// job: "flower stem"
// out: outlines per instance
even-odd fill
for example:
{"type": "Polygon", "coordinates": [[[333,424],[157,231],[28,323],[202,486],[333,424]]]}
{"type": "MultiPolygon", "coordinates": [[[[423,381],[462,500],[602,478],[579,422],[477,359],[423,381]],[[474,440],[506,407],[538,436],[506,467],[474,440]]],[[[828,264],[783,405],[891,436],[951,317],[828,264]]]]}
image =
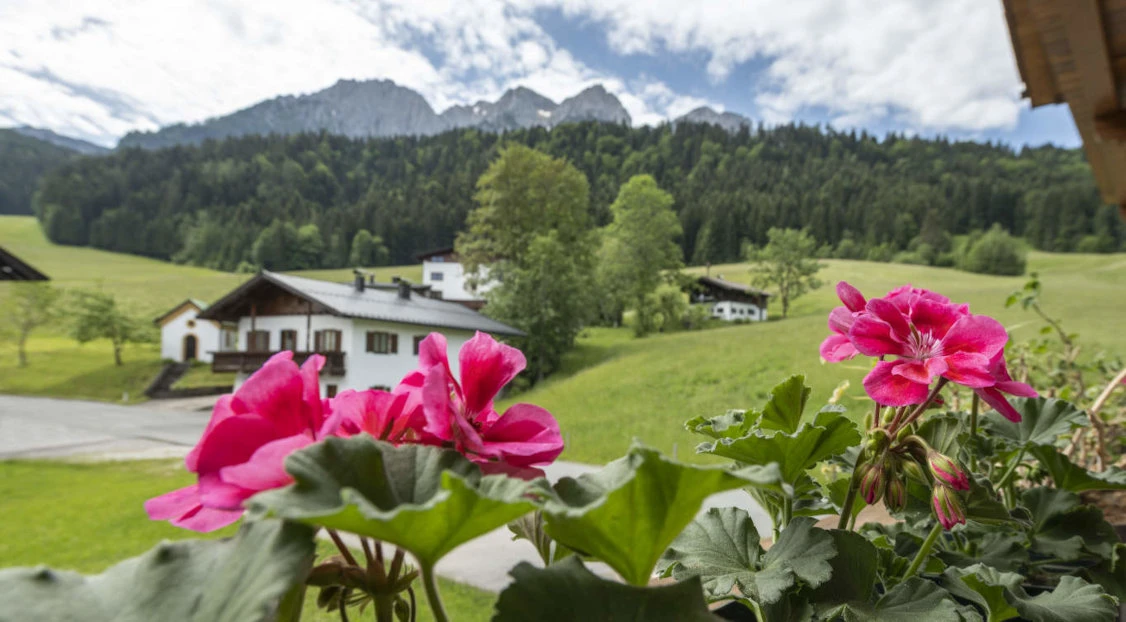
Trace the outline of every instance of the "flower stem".
{"type": "Polygon", "coordinates": [[[894,436],[897,431],[902,427],[909,425],[919,418],[925,411],[928,406],[933,402],[940,392],[949,381],[945,378],[940,378],[934,388],[923,402],[899,425],[895,426],[895,428],[889,431],[889,435],[894,436]]]}
{"type": "Polygon", "coordinates": [[[847,529],[851,516],[856,497],[856,493],[859,483],[855,475],[857,470],[863,465],[863,461],[859,458],[854,468],[853,472],[842,508],[838,523],[837,530],[843,530],[847,529]]]}
{"type": "Polygon", "coordinates": [[[446,612],[439,593],[432,564],[420,564],[419,570],[435,622],[449,622],[449,618],[446,612]]]}
{"type": "MultiPolygon", "coordinates": [[[[977,435],[977,428],[980,403],[979,395],[975,392],[973,395],[970,420],[970,438],[975,439],[977,435]]],[[[976,471],[977,467],[977,461],[976,454],[970,450],[970,467],[971,471],[976,471]]]]}
{"type": "Polygon", "coordinates": [[[787,527],[790,521],[791,523],[793,516],[793,498],[788,496],[783,499],[782,516],[782,525],[783,529],[787,527]]]}
{"type": "Polygon", "coordinates": [[[943,530],[942,524],[936,522],[935,526],[931,530],[911,564],[906,571],[904,577],[909,578],[915,575],[922,566],[943,530]]]}
{"type": "Polygon", "coordinates": [[[1014,474],[1017,467],[1020,465],[1026,449],[1022,447],[1013,462],[996,485],[997,489],[1004,488],[1014,474]]]}
{"type": "Polygon", "coordinates": [[[354,566],[360,566],[355,558],[349,549],[344,543],[337,532],[333,529],[325,529],[342,555],[348,563],[354,566]]]}

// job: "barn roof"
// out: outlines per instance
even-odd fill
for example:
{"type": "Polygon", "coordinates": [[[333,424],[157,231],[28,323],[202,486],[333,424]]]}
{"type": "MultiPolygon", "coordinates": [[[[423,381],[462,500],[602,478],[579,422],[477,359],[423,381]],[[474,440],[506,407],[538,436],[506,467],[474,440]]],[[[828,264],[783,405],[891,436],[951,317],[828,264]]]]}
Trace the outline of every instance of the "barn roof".
{"type": "Polygon", "coordinates": [[[203,319],[236,320],[241,314],[237,309],[251,296],[263,287],[275,286],[294,295],[322,306],[330,313],[344,317],[367,319],[422,326],[478,331],[502,335],[525,336],[524,332],[453,302],[416,295],[406,298],[400,297],[399,292],[365,286],[362,292],[355,285],[336,283],[263,271],[213,304],[198,316],[203,319]]]}
{"type": "Polygon", "coordinates": [[[50,279],[46,275],[36,269],[20,259],[0,246],[0,280],[31,281],[45,281],[50,279]]]}
{"type": "Polygon", "coordinates": [[[1086,154],[1105,202],[1119,206],[1126,217],[1126,0],[1002,0],[1018,67],[1026,88],[1024,95],[1030,99],[1033,107],[1061,103],[1067,103],[1083,140],[1086,154]]]}
{"type": "Polygon", "coordinates": [[[700,276],[696,281],[701,285],[708,286],[735,292],[760,296],[769,297],[773,294],[747,285],[709,276],[700,276]]]}

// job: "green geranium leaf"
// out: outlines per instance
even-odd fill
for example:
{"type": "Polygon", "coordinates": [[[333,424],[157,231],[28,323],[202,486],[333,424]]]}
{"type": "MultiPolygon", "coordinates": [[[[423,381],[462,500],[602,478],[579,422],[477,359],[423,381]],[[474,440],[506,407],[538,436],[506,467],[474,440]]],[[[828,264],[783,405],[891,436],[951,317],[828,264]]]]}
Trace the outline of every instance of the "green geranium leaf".
{"type": "Polygon", "coordinates": [[[898,585],[874,603],[860,602],[852,602],[842,605],[829,613],[826,619],[833,619],[838,615],[847,622],[920,622],[924,620],[928,622],[962,622],[963,618],[962,612],[950,594],[933,583],[919,578],[913,577],[898,585]]]}
{"type": "Polygon", "coordinates": [[[513,534],[513,540],[524,539],[531,543],[536,549],[546,566],[559,561],[573,554],[571,550],[555,541],[546,533],[542,511],[538,510],[523,516],[508,524],[508,528],[513,534]]]}
{"type": "Polygon", "coordinates": [[[1017,617],[1019,614],[1006,597],[1006,590],[1018,587],[1025,579],[1019,574],[1001,571],[982,564],[976,564],[965,568],[949,568],[943,573],[942,584],[951,594],[979,605],[987,613],[986,622],[1001,622],[1017,617]]]}
{"type": "Polygon", "coordinates": [[[1055,445],[1062,436],[1085,424],[1087,420],[1086,414],[1070,403],[1059,399],[1042,398],[1014,398],[1009,401],[1022,416],[1022,421],[1013,423],[994,411],[983,414],[983,422],[995,436],[1005,440],[1017,447],[1028,447],[1036,445],[1055,445]]]}
{"type": "Polygon", "coordinates": [[[586,569],[576,556],[541,570],[523,562],[509,572],[516,580],[500,594],[492,622],[563,622],[586,621],[717,622],[718,618],[708,612],[698,578],[674,584],[650,587],[639,587],[601,579],[586,569]]]}
{"type": "Polygon", "coordinates": [[[752,465],[778,464],[785,482],[793,486],[804,475],[806,470],[825,460],[842,453],[860,442],[861,438],[854,423],[836,412],[824,412],[817,415],[813,423],[802,424],[793,434],[777,432],[767,434],[752,432],[740,438],[724,438],[698,446],[697,452],[717,455],[752,465]]]}
{"type": "Polygon", "coordinates": [[[877,549],[861,535],[854,532],[839,530],[833,530],[828,532],[832,538],[837,555],[830,560],[831,572],[830,579],[812,592],[810,599],[821,612],[849,602],[868,602],[876,584],[878,565],[877,549]]]}
{"type": "Polygon", "coordinates": [[[800,424],[811,389],[804,384],[805,377],[801,375],[794,375],[772,389],[770,399],[763,408],[761,417],[759,421],[759,428],[766,430],[778,430],[788,434],[794,433],[800,424]]]}
{"type": "Polygon", "coordinates": [[[1004,504],[1000,501],[989,480],[983,477],[971,478],[971,489],[961,496],[967,519],[988,524],[997,524],[1019,522],[1007,509],[1004,504]]]}
{"type": "Polygon", "coordinates": [[[699,576],[709,600],[721,600],[730,596],[736,586],[743,595],[763,604],[778,603],[799,581],[811,587],[818,587],[830,578],[831,567],[827,561],[837,555],[829,532],[815,528],[812,518],[797,518],[792,521],[769,551],[764,551],[759,542],[760,538],[748,514],[737,508],[713,508],[690,524],[674,541],[660,561],[664,576],[671,576],[679,581],[692,576],[699,576]]]}
{"type": "Polygon", "coordinates": [[[150,622],[157,619],[199,622],[236,622],[273,620],[283,597],[306,576],[314,556],[313,531],[306,526],[272,520],[245,522],[233,538],[218,540],[192,540],[161,544],[143,555],[122,562],[91,578],[68,571],[54,571],[44,567],[0,569],[0,619],[13,621],[58,622],[78,620],[85,622],[150,622]]]}
{"type": "Polygon", "coordinates": [[[1021,618],[1036,622],[1114,622],[1118,615],[1118,607],[1116,601],[1099,586],[1090,584],[1077,577],[1064,575],[1055,589],[1051,592],[1029,597],[1020,586],[1008,590],[1007,595],[1021,618]]]}
{"type": "Polygon", "coordinates": [[[1121,601],[1126,600],[1126,544],[1119,543],[1115,545],[1110,556],[1105,558],[1097,565],[1086,570],[1086,575],[1090,582],[1100,584],[1105,591],[1121,601]]]}
{"type": "Polygon", "coordinates": [[[673,540],[693,520],[706,497],[715,493],[742,487],[748,487],[783,492],[777,465],[755,466],[732,471],[717,467],[699,467],[675,463],[649,448],[633,447],[627,456],[608,464],[600,471],[575,478],[563,478],[555,486],[557,497],[548,500],[544,508],[547,533],[562,544],[606,562],[627,581],[635,585],[646,585],[659,558],[673,540]]]}
{"type": "Polygon", "coordinates": [[[949,414],[929,416],[925,422],[919,427],[918,434],[933,448],[937,451],[952,458],[957,459],[961,446],[958,438],[965,430],[960,417],[949,414]]]}
{"type": "Polygon", "coordinates": [[[250,502],[282,517],[312,525],[341,530],[387,542],[411,552],[423,566],[431,566],[452,549],[536,509],[527,496],[537,489],[534,484],[503,476],[482,477],[478,468],[455,451],[417,445],[397,447],[361,435],[349,438],[331,438],[292,454],[286,461],[287,470],[296,482],[285,488],[258,494],[250,502]]]}
{"type": "Polygon", "coordinates": [[[1041,487],[1025,491],[1021,497],[1022,503],[1030,512],[1033,522],[1029,535],[1035,552],[1064,561],[1080,559],[1085,551],[1104,557],[1109,557],[1119,540],[1113,526],[1106,522],[1100,509],[1093,506],[1080,505],[1080,499],[1075,493],[1052,488],[1041,487]]]}
{"type": "Polygon", "coordinates": [[[1031,448],[1029,452],[1033,455],[1048,474],[1057,488],[1077,493],[1089,490],[1121,490],[1126,489],[1126,471],[1113,467],[1102,473],[1093,473],[1073,463],[1061,452],[1055,446],[1045,445],[1039,445],[1031,448]]]}
{"type": "Polygon", "coordinates": [[[971,549],[967,552],[956,546],[951,549],[938,552],[937,557],[950,566],[967,567],[980,563],[1005,571],[1018,571],[1029,559],[1027,539],[1022,535],[993,530],[982,532],[980,528],[976,529],[968,525],[965,533],[971,549]]]}
{"type": "Polygon", "coordinates": [[[729,410],[722,415],[710,418],[701,416],[694,417],[685,423],[685,427],[690,431],[717,439],[722,438],[736,438],[745,435],[749,429],[758,419],[760,413],[753,411],[748,412],[743,410],[729,410]]]}

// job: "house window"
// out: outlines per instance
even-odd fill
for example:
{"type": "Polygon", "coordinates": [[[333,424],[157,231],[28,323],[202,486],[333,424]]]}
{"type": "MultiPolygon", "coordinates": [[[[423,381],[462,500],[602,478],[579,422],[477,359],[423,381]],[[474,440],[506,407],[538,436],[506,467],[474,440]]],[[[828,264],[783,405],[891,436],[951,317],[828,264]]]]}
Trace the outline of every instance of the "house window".
{"type": "Polygon", "coordinates": [[[434,263],[443,263],[446,259],[442,256],[435,256],[431,258],[430,257],[430,261],[434,263]]]}
{"type": "Polygon", "coordinates": [[[426,339],[426,335],[415,335],[413,338],[413,353],[416,357],[420,352],[421,343],[426,339]]]}
{"type": "Polygon", "coordinates": [[[366,351],[370,353],[383,354],[397,354],[398,348],[398,335],[393,333],[374,331],[368,331],[366,334],[366,351]]]}
{"type": "Polygon", "coordinates": [[[237,351],[237,330],[227,329],[223,329],[221,333],[220,350],[225,352],[230,351],[237,351]]]}
{"type": "Polygon", "coordinates": [[[282,350],[297,351],[297,330],[282,330],[280,334],[280,349],[282,350]]]}
{"type": "Polygon", "coordinates": [[[431,272],[431,281],[444,281],[444,272],[431,272]]]}
{"type": "Polygon", "coordinates": [[[375,391],[381,391],[390,392],[391,388],[386,385],[374,385],[369,388],[375,391]]]}
{"type": "Polygon", "coordinates": [[[338,391],[338,385],[334,384],[327,384],[325,387],[326,398],[332,398],[336,396],[338,391]]]}
{"type": "Polygon", "coordinates": [[[255,330],[253,331],[247,331],[247,351],[256,352],[267,352],[270,350],[269,341],[269,332],[264,330],[255,330]]]}
{"type": "Polygon", "coordinates": [[[316,352],[341,352],[341,331],[334,329],[327,329],[314,332],[314,348],[316,352]]]}

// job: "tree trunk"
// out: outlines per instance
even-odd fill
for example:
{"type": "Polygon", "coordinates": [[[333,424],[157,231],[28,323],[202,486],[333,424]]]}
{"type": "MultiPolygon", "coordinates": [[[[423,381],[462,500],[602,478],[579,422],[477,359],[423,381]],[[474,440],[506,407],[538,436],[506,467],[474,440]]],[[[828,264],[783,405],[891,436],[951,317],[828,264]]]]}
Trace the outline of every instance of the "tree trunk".
{"type": "Polygon", "coordinates": [[[123,362],[121,354],[122,348],[121,344],[114,344],[114,358],[116,366],[123,366],[123,362]]]}
{"type": "Polygon", "coordinates": [[[21,368],[27,366],[26,343],[28,337],[27,333],[21,333],[18,343],[18,364],[21,368]]]}

